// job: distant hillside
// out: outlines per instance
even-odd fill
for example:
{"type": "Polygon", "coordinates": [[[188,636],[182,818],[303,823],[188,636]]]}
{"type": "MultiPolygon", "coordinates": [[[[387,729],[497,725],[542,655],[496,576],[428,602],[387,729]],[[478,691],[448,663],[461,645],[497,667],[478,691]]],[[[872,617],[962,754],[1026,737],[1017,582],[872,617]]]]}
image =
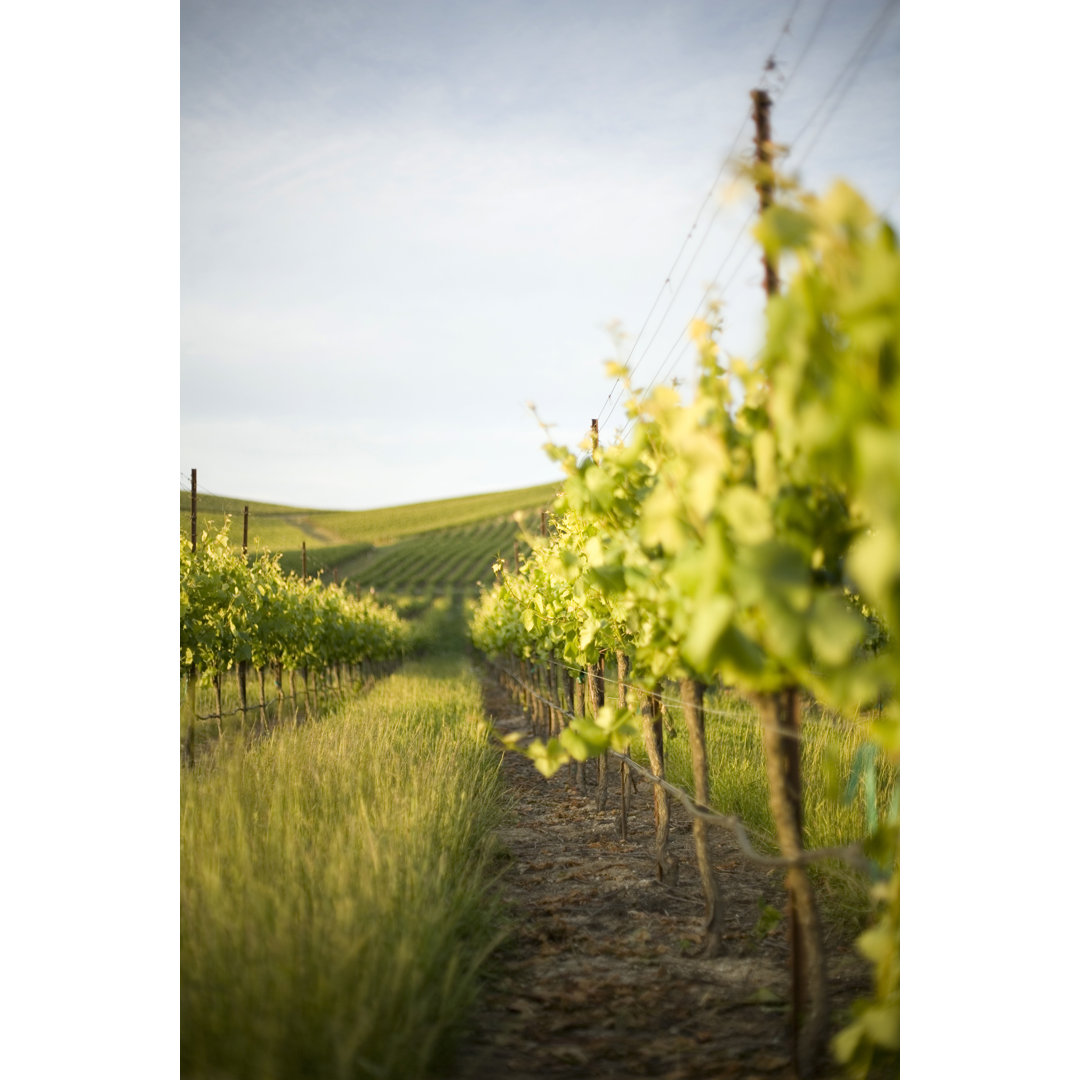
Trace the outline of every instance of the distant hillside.
{"type": "MultiPolygon", "coordinates": [[[[550,503],[561,485],[554,484],[366,511],[325,511],[249,501],[249,550],[267,549],[283,553],[282,564],[286,570],[301,570],[301,543],[306,543],[308,573],[363,588],[397,592],[472,588],[477,580],[489,581],[491,564],[499,553],[511,564],[519,531],[512,518],[518,512],[526,514],[526,526],[535,531],[539,526],[539,510],[550,503]]],[[[198,530],[219,528],[225,514],[230,515],[230,540],[241,546],[244,500],[200,493],[198,500],[198,530]]],[[[190,493],[181,492],[180,534],[190,533],[190,493]]]]}
{"type": "MultiPolygon", "coordinates": [[[[219,527],[225,515],[231,515],[230,536],[238,546],[242,538],[242,517],[245,504],[249,506],[249,546],[254,547],[257,537],[272,551],[299,550],[301,542],[306,542],[308,549],[364,542],[377,545],[389,543],[409,535],[508,516],[519,510],[537,509],[549,503],[560,485],[554,483],[509,491],[432,501],[380,509],[355,511],[309,509],[199,493],[198,501],[198,525],[200,532],[205,528],[219,527]]],[[[180,492],[180,528],[186,536],[190,529],[190,493],[180,492]]]]}
{"type": "MultiPolygon", "coordinates": [[[[516,543],[523,559],[529,552],[528,544],[521,537],[521,530],[513,519],[503,517],[410,536],[391,544],[373,548],[348,557],[329,572],[337,571],[339,580],[363,589],[372,588],[379,592],[400,594],[452,590],[473,591],[478,581],[489,585],[493,578],[492,565],[500,554],[509,566],[513,566],[516,543]]],[[[524,513],[522,525],[534,534],[539,531],[540,515],[535,509],[524,513]]]]}

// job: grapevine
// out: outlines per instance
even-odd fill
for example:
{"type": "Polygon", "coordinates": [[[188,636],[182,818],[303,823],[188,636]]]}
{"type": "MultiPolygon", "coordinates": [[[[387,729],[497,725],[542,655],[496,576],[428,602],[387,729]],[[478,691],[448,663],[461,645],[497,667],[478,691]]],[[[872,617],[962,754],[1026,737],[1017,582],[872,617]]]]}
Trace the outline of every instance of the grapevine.
{"type": "MultiPolygon", "coordinates": [[[[783,269],[788,286],[768,300],[764,348],[756,362],[720,362],[718,313],[690,328],[699,353],[699,377],[688,402],[672,386],[639,392],[624,367],[609,366],[626,387],[628,436],[581,458],[565,446],[546,446],[567,476],[550,538],[537,542],[521,569],[483,594],[472,620],[473,641],[490,656],[511,655],[523,662],[552,658],[583,667],[607,652],[621,653],[646,689],[668,679],[679,681],[695,757],[695,799],[709,801],[699,722],[702,691],[707,685],[731,686],[757,703],[765,737],[771,804],[782,854],[792,859],[788,879],[805,971],[806,1008],[798,1044],[799,1067],[809,1067],[827,1036],[828,1008],[821,929],[809,877],[797,862],[801,847],[798,697],[806,693],[829,708],[848,712],[880,707],[871,734],[879,752],[897,759],[899,750],[899,257],[897,236],[849,186],[839,182],[821,199],[783,183],[784,198],[762,215],[756,234],[769,258],[783,269]]],[[[859,949],[875,965],[876,994],[833,1041],[834,1054],[856,1073],[866,1073],[875,1053],[899,1047],[899,867],[897,810],[880,823],[866,845],[884,879],[873,892],[880,906],[877,924],[858,939],[859,949]]],[[[622,748],[641,722],[628,711],[607,706],[524,748],[547,776],[565,764],[622,748]]],[[[695,820],[698,860],[706,895],[706,951],[719,949],[715,908],[720,899],[711,878],[703,824],[695,820]]]]}
{"type": "MultiPolygon", "coordinates": [[[[180,538],[180,670],[188,679],[189,695],[198,684],[213,684],[218,693],[220,719],[220,682],[225,673],[251,665],[260,672],[272,671],[280,699],[284,674],[319,674],[341,666],[385,661],[409,649],[409,630],[395,612],[368,597],[355,598],[339,587],[281,572],[280,557],[264,553],[252,559],[230,548],[227,519],[218,532],[204,531],[195,552],[186,538],[180,538]]],[[[189,757],[195,717],[189,716],[189,757]]]]}

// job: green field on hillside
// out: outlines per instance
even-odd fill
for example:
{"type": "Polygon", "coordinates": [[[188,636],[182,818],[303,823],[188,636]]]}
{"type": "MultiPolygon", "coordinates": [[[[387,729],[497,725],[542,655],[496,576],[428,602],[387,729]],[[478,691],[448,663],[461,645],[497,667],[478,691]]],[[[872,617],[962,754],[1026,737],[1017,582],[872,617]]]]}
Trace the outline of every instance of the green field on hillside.
{"type": "MultiPolygon", "coordinates": [[[[242,521],[244,505],[249,505],[249,548],[263,547],[276,552],[299,551],[302,543],[306,543],[309,553],[320,548],[365,544],[384,545],[412,535],[463,526],[496,518],[508,518],[518,511],[537,510],[549,503],[560,485],[553,483],[526,488],[370,510],[319,510],[255,502],[199,492],[198,498],[198,529],[219,528],[225,516],[230,515],[230,539],[239,547],[242,541],[242,521]]],[[[180,494],[180,528],[182,536],[190,533],[190,493],[183,490],[180,494]]]]}
{"type": "MultiPolygon", "coordinates": [[[[412,536],[393,544],[361,551],[344,560],[336,567],[340,580],[364,588],[375,588],[377,592],[404,592],[453,589],[457,591],[473,589],[479,581],[486,585],[493,581],[492,566],[499,554],[512,566],[516,541],[522,558],[528,554],[528,544],[519,539],[522,530],[513,519],[497,518],[465,526],[412,536]]],[[[539,515],[534,511],[523,518],[523,526],[534,531],[539,528],[539,515]]]]}

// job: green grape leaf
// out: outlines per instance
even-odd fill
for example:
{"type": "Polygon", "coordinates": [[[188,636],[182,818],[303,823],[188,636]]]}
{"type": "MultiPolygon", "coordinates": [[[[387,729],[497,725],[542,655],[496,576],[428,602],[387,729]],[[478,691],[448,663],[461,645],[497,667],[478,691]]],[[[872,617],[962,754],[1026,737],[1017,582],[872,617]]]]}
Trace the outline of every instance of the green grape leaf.
{"type": "Polygon", "coordinates": [[[806,215],[783,205],[776,204],[772,206],[766,211],[757,224],[754,231],[763,248],[770,258],[777,259],[783,250],[804,246],[811,236],[814,226],[813,221],[806,215]]]}
{"type": "Polygon", "coordinates": [[[825,663],[835,667],[849,662],[857,646],[865,639],[868,627],[866,621],[848,606],[843,599],[835,594],[821,593],[814,598],[807,630],[808,639],[815,655],[825,663]]]}
{"type": "Polygon", "coordinates": [[[561,766],[569,761],[569,756],[557,739],[552,738],[545,743],[541,740],[537,740],[525,747],[525,752],[533,761],[536,767],[548,780],[558,771],[561,766]]]}
{"type": "Polygon", "coordinates": [[[560,732],[559,741],[566,751],[575,761],[583,762],[589,758],[589,746],[585,739],[573,727],[569,727],[560,732]]]}
{"type": "Polygon", "coordinates": [[[732,488],[721,497],[718,504],[721,513],[728,523],[735,541],[743,545],[760,544],[773,538],[773,525],[768,503],[762,494],[746,485],[739,485],[732,488]]]}
{"type": "Polygon", "coordinates": [[[723,651],[724,636],[736,611],[736,602],[731,596],[719,595],[695,606],[686,637],[681,645],[681,653],[701,676],[707,677],[716,670],[723,651]]]}

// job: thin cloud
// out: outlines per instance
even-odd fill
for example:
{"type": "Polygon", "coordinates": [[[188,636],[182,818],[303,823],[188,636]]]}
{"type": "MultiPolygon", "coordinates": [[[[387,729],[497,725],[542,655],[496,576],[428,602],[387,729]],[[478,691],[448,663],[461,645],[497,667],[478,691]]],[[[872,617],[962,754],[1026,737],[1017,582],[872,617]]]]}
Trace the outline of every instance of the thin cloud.
{"type": "MultiPolygon", "coordinates": [[[[643,377],[688,373],[693,356],[681,354],[682,329],[737,236],[746,208],[701,217],[684,261],[667,286],[663,278],[745,116],[764,56],[791,10],[787,1],[755,5],[482,3],[373,5],[240,2],[225,5],[183,2],[181,443],[184,460],[223,476],[217,485],[244,495],[260,467],[284,484],[284,453],[300,433],[362,420],[348,439],[381,438],[387,416],[395,438],[468,468],[476,490],[493,490],[496,475],[547,476],[540,436],[521,402],[535,399],[564,442],[576,442],[611,390],[601,362],[615,351],[605,326],[617,318],[634,334],[662,286],[664,307],[685,275],[685,283],[640,370],[643,377]],[[275,431],[239,469],[239,428],[275,431]],[[451,450],[427,443],[448,408],[460,422],[451,450]],[[521,419],[520,439],[489,426],[507,416],[521,419]]],[[[805,173],[814,180],[836,169],[883,202],[897,192],[898,111],[893,36],[817,147],[805,173]]],[[[775,137],[798,129],[874,14],[861,5],[835,0],[793,92],[776,110],[775,137]]],[[[726,311],[728,348],[747,354],[754,348],[760,317],[759,269],[750,261],[735,277],[726,311]]],[[[441,495],[442,471],[417,467],[410,478],[395,465],[400,501],[441,495]]],[[[360,447],[344,458],[327,452],[320,476],[363,476],[360,447]]],[[[811,23],[809,12],[777,50],[790,59],[811,23]]],[[[312,501],[299,485],[264,493],[280,500],[312,501]]]]}

